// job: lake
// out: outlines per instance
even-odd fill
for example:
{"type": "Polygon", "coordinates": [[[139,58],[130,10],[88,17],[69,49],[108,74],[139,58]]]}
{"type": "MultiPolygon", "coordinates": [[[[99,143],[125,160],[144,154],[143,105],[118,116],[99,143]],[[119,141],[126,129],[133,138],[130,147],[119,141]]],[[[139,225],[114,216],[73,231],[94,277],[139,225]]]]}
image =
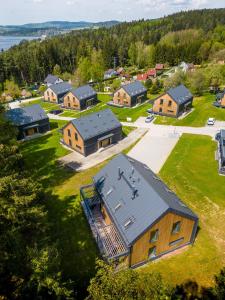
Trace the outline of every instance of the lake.
{"type": "Polygon", "coordinates": [[[17,45],[23,40],[30,40],[37,39],[37,37],[31,37],[25,36],[27,37],[15,36],[0,36],[0,51],[1,49],[6,50],[15,45],[17,45]]]}

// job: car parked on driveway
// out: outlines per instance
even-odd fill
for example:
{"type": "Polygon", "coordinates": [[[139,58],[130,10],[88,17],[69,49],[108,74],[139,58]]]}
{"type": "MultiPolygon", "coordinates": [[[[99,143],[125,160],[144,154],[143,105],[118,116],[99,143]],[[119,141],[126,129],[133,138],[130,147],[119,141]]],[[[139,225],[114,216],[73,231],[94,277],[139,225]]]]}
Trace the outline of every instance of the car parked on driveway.
{"type": "Polygon", "coordinates": [[[145,123],[149,123],[153,121],[154,117],[153,115],[149,115],[145,120],[145,123]]]}
{"type": "Polygon", "coordinates": [[[148,113],[152,113],[153,109],[152,111],[152,108],[148,109],[147,110],[148,113]]]}
{"type": "Polygon", "coordinates": [[[207,125],[211,125],[210,126],[215,124],[215,118],[209,118],[207,122],[207,125]]]}

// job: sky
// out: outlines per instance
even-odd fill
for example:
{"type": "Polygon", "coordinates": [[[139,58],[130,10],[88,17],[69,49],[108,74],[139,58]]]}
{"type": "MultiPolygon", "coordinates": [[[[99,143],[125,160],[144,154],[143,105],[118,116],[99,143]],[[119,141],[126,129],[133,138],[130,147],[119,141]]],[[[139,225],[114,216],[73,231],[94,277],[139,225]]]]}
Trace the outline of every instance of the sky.
{"type": "Polygon", "coordinates": [[[128,21],[140,19],[151,19],[161,17],[178,11],[185,10],[205,8],[214,8],[225,7],[225,0],[144,0],[0,0],[0,25],[16,25],[30,23],[36,23],[48,21],[89,21],[94,22],[110,20],[128,21]]]}

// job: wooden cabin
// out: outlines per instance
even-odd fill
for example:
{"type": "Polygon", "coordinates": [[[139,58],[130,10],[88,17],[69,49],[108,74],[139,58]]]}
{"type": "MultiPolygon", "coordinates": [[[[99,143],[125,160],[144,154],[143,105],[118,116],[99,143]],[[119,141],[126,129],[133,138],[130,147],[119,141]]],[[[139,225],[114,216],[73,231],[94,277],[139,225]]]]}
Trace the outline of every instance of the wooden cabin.
{"type": "Polygon", "coordinates": [[[166,92],[158,97],[154,100],[153,108],[153,112],[156,114],[173,117],[178,117],[188,110],[192,107],[193,97],[189,90],[183,85],[180,85],[175,88],[170,89],[166,92]]]}
{"type": "Polygon", "coordinates": [[[94,113],[88,115],[71,121],[63,128],[63,143],[81,154],[87,156],[97,151],[102,148],[105,148],[111,145],[116,143],[122,139],[122,125],[115,116],[110,109],[106,109],[101,111],[94,113]]]}
{"type": "Polygon", "coordinates": [[[120,154],[113,159],[97,174],[93,178],[93,194],[90,198],[90,185],[81,188],[82,206],[93,231],[92,231],[100,250],[101,254],[110,261],[121,262],[127,267],[137,267],[150,261],[154,260],[178,249],[194,243],[196,235],[198,223],[198,218],[161,180],[145,165],[123,154],[120,154]],[[86,196],[89,189],[88,200],[86,196]]]}
{"type": "Polygon", "coordinates": [[[8,110],[5,114],[6,119],[7,119],[13,123],[18,130],[18,134],[17,139],[19,140],[24,139],[33,135],[40,133],[44,133],[50,130],[49,118],[48,117],[44,110],[42,109],[40,105],[36,104],[35,105],[29,106],[22,108],[17,108],[8,110]]]}
{"type": "Polygon", "coordinates": [[[95,90],[90,86],[89,85],[85,85],[75,89],[73,89],[66,94],[63,99],[63,106],[68,109],[83,110],[92,105],[96,104],[97,100],[97,94],[95,90]]]}
{"type": "Polygon", "coordinates": [[[72,91],[72,85],[67,82],[64,82],[60,83],[54,84],[48,87],[44,93],[44,101],[55,103],[59,103],[58,104],[63,102],[63,99],[66,93],[67,94],[71,89],[72,91]]]}
{"type": "Polygon", "coordinates": [[[120,106],[131,107],[141,103],[147,99],[147,90],[143,85],[141,82],[137,81],[124,85],[122,85],[114,94],[113,99],[113,103],[116,105],[120,106]]]}

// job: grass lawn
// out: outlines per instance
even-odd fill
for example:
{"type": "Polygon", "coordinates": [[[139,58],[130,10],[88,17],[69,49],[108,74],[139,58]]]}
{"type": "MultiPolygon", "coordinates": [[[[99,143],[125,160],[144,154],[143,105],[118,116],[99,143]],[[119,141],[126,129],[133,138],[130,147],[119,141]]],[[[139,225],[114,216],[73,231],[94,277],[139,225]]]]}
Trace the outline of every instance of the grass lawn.
{"type": "Polygon", "coordinates": [[[155,270],[161,272],[164,278],[171,283],[181,283],[187,280],[195,280],[199,285],[208,286],[212,284],[213,276],[218,273],[220,269],[225,263],[225,234],[224,227],[225,205],[224,197],[225,193],[225,177],[218,175],[217,168],[217,162],[215,159],[216,142],[212,141],[210,137],[196,135],[184,134],[181,138],[162,169],[160,173],[161,178],[173,189],[187,205],[197,213],[200,219],[200,228],[194,246],[179,255],[159,260],[140,269],[142,271],[146,272],[155,270]]]}
{"type": "Polygon", "coordinates": [[[41,100],[30,101],[32,102],[22,103],[21,105],[22,107],[27,106],[29,106],[35,104],[39,104],[47,113],[52,110],[59,109],[60,109],[60,106],[57,104],[46,102],[44,102],[44,101],[40,99],[41,100]]]}
{"type": "Polygon", "coordinates": [[[205,126],[206,122],[209,117],[214,117],[216,120],[225,121],[225,109],[215,107],[211,104],[215,101],[215,95],[211,94],[205,94],[204,96],[200,97],[195,97],[193,103],[194,111],[188,115],[184,118],[179,120],[174,118],[158,116],[153,123],[158,124],[170,125],[181,126],[185,126],[200,127],[205,126]]]}
{"type": "Polygon", "coordinates": [[[135,131],[136,127],[128,126],[123,126],[122,128],[123,136],[125,137],[129,135],[129,133],[131,133],[134,129],[135,131]]]}

